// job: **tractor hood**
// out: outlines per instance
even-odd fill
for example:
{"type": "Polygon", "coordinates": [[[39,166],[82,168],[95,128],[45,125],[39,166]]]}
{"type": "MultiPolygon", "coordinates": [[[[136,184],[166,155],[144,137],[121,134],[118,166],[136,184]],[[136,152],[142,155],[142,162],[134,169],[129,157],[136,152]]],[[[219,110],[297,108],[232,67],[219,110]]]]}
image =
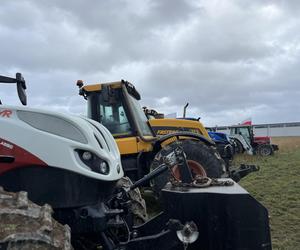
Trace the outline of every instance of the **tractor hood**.
{"type": "MultiPolygon", "coordinates": [[[[0,105],[0,140],[10,146],[10,151],[7,152],[8,156],[17,157],[13,159],[17,166],[21,165],[16,163],[23,160],[22,154],[15,154],[15,149],[17,148],[40,160],[47,167],[53,167],[62,169],[77,173],[85,176],[105,181],[115,181],[119,179],[123,176],[123,171],[121,165],[119,150],[114,139],[110,133],[105,127],[98,123],[89,119],[71,115],[60,114],[60,113],[22,107],[6,106],[0,105]],[[100,164],[103,165],[100,171],[100,164]]],[[[6,170],[10,170],[10,163],[7,163],[6,170]]]]}

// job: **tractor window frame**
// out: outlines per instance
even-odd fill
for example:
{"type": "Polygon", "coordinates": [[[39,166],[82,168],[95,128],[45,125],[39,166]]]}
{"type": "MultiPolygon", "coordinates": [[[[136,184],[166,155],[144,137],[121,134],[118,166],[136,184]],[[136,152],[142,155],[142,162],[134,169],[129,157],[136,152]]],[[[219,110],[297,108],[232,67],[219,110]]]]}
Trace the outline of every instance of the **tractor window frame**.
{"type": "Polygon", "coordinates": [[[128,94],[128,100],[126,101],[130,102],[126,105],[130,105],[132,113],[133,113],[132,115],[136,118],[134,119],[139,119],[141,125],[135,130],[140,129],[140,133],[144,136],[149,136],[154,137],[154,133],[149,121],[148,117],[147,117],[137,99],[129,93],[128,94]]]}
{"type": "MultiPolygon", "coordinates": [[[[122,133],[119,131],[120,133],[114,133],[111,131],[112,129],[105,125],[101,119],[101,109],[102,95],[99,93],[102,91],[94,92],[87,96],[88,104],[88,116],[92,118],[94,120],[100,123],[108,129],[113,136],[113,137],[117,139],[120,138],[125,138],[137,136],[137,130],[134,125],[134,123],[132,120],[132,118],[128,109],[126,102],[120,87],[120,89],[116,89],[113,91],[118,91],[120,95],[119,103],[121,103],[122,104],[118,107],[123,107],[123,110],[127,119],[129,126],[130,129],[126,132],[122,133]]],[[[107,107],[112,107],[108,105],[107,107]]]]}

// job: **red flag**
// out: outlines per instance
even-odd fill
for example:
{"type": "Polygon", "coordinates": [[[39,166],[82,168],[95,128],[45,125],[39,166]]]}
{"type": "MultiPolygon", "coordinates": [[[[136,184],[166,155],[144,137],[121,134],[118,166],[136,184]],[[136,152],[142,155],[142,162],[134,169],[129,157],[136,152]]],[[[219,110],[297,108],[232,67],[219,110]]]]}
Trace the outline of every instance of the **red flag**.
{"type": "Polygon", "coordinates": [[[248,118],[241,122],[241,125],[252,125],[252,120],[250,116],[249,118],[248,118]]]}

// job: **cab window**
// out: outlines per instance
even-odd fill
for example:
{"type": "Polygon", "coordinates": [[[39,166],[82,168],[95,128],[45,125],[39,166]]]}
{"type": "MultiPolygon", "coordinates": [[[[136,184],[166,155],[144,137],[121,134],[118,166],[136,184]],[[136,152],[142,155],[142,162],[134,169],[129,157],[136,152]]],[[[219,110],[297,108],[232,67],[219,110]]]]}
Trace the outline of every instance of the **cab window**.
{"type": "Polygon", "coordinates": [[[130,124],[128,120],[123,106],[121,102],[115,102],[114,104],[109,106],[105,106],[105,104],[101,103],[100,104],[100,120],[103,125],[108,128],[111,133],[115,136],[129,135],[133,133],[132,132],[130,124]]]}

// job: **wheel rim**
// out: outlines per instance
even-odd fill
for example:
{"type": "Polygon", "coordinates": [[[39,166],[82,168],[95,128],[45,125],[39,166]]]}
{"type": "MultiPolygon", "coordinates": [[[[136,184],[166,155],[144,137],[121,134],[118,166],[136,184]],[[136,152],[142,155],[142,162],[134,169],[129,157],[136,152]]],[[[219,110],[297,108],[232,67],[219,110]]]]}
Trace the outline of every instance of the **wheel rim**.
{"type": "MultiPolygon", "coordinates": [[[[187,160],[188,165],[192,173],[192,175],[193,177],[197,175],[204,177],[207,177],[207,174],[205,170],[201,164],[195,161],[191,160],[187,160]]],[[[174,176],[177,181],[181,180],[181,177],[178,165],[175,165],[172,170],[174,176]]]]}
{"type": "Polygon", "coordinates": [[[270,148],[264,147],[261,149],[261,155],[263,156],[267,156],[271,154],[271,152],[270,148]]]}

